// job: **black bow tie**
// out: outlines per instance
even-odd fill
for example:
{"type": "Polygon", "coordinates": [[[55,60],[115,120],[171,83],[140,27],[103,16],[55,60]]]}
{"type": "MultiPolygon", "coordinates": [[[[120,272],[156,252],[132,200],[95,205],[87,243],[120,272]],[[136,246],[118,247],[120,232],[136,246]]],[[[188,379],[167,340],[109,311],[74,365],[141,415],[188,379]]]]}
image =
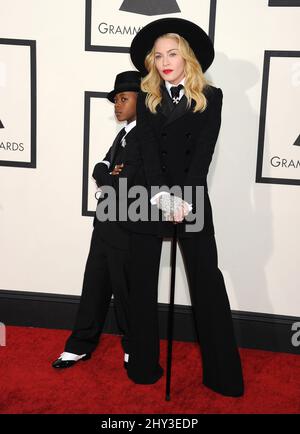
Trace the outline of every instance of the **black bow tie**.
{"type": "Polygon", "coordinates": [[[172,96],[172,100],[174,104],[178,104],[180,100],[179,96],[180,94],[180,90],[184,88],[185,87],[181,84],[177,85],[179,86],[172,86],[170,89],[171,94],[172,96]]]}

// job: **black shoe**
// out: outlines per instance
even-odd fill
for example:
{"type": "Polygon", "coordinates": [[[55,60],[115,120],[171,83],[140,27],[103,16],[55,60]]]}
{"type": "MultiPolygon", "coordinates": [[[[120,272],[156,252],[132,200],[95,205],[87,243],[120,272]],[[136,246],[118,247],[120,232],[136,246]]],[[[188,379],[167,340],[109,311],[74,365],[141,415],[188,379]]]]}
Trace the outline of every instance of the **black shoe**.
{"type": "Polygon", "coordinates": [[[83,361],[87,360],[91,358],[91,354],[89,353],[86,354],[86,355],[77,361],[73,360],[63,360],[60,358],[59,358],[52,363],[52,367],[55,368],[68,368],[72,366],[78,362],[79,361],[83,361]]]}
{"type": "Polygon", "coordinates": [[[163,376],[164,372],[163,368],[158,364],[156,372],[153,375],[153,371],[150,375],[143,372],[141,376],[141,374],[132,376],[132,373],[130,373],[130,370],[127,370],[127,374],[128,376],[134,383],[139,384],[153,384],[155,383],[163,376]]]}

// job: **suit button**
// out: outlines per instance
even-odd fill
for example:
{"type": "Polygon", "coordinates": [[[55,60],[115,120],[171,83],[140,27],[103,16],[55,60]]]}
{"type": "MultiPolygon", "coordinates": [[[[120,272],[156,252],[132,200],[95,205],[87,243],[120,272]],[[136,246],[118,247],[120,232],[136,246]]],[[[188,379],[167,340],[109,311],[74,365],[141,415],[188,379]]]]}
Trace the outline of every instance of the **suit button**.
{"type": "Polygon", "coordinates": [[[162,153],[163,156],[167,155],[167,151],[165,150],[163,150],[162,153]]]}
{"type": "Polygon", "coordinates": [[[166,166],[164,164],[162,167],[162,171],[166,172],[164,171],[166,171],[166,166]]]}
{"type": "Polygon", "coordinates": [[[188,139],[191,138],[192,135],[189,131],[188,133],[187,131],[186,136],[188,139]]]}
{"type": "Polygon", "coordinates": [[[185,153],[187,154],[185,155],[189,155],[190,153],[190,149],[187,149],[185,153]]]}

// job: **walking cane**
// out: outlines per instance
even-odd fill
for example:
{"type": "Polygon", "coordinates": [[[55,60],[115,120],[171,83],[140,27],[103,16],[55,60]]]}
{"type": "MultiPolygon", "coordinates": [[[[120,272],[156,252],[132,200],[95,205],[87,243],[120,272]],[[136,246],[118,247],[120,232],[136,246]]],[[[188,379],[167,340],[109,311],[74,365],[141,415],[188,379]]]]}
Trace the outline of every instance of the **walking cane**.
{"type": "Polygon", "coordinates": [[[167,360],[167,364],[166,387],[166,396],[165,400],[170,402],[170,395],[171,373],[172,354],[173,332],[173,318],[174,306],[175,284],[176,262],[177,238],[177,225],[175,222],[173,225],[173,234],[171,250],[171,279],[170,296],[170,300],[168,316],[168,339],[167,360]]]}

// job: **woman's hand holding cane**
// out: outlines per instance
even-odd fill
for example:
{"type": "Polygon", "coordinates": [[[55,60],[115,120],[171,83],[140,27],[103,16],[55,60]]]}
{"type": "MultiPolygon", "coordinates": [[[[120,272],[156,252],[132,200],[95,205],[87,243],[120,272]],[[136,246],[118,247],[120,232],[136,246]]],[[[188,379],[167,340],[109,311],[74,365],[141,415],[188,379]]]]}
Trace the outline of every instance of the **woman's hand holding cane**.
{"type": "Polygon", "coordinates": [[[171,195],[171,194],[166,192],[160,196],[157,200],[157,204],[158,208],[162,210],[166,221],[172,221],[176,223],[182,222],[184,218],[188,215],[191,209],[191,205],[179,197],[171,195]]]}

